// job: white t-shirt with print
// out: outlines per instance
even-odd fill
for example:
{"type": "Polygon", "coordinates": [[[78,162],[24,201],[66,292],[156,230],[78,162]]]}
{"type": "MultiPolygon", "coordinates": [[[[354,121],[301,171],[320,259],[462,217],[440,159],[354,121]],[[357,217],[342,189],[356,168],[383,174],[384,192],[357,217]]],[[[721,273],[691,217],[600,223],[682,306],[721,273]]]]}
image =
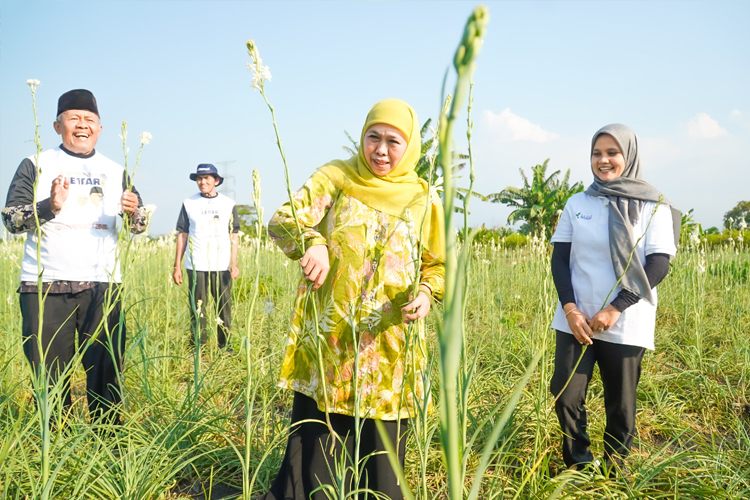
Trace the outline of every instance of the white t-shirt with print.
{"type": "MultiPolygon", "coordinates": [[[[571,242],[570,271],[578,308],[590,318],[616,298],[622,288],[615,285],[617,281],[611,259],[609,240],[609,200],[605,197],[594,197],[579,192],[568,200],[551,242],[571,242]]],[[[642,236],[633,255],[645,266],[645,256],[656,253],[663,253],[672,256],[676,254],[671,211],[668,206],[661,205],[654,215],[656,203],[644,202],[641,214],[633,228],[635,240],[642,236]]],[[[595,335],[596,339],[608,342],[643,347],[653,351],[657,294],[653,288],[654,306],[643,299],[626,309],[610,329],[595,335]]],[[[572,334],[559,301],[551,328],[572,334]]]]}
{"type": "MultiPolygon", "coordinates": [[[[40,153],[38,165],[41,169],[36,187],[38,200],[49,198],[52,181],[61,175],[69,179],[70,184],[68,195],[59,214],[42,225],[42,236],[40,248],[44,282],[69,281],[121,282],[120,269],[116,256],[118,216],[123,189],[123,167],[98,152],[89,157],[74,156],[57,147],[40,153]]],[[[27,235],[22,266],[21,281],[37,282],[38,276],[36,241],[36,231],[30,231],[27,235]]],[[[35,163],[35,157],[31,155],[30,160],[35,163]]]]}
{"type": "Polygon", "coordinates": [[[224,271],[229,270],[231,255],[230,224],[238,229],[239,221],[233,220],[235,201],[219,192],[214,198],[203,197],[198,193],[184,200],[183,205],[189,221],[188,239],[185,262],[185,269],[200,271],[224,271]]]}

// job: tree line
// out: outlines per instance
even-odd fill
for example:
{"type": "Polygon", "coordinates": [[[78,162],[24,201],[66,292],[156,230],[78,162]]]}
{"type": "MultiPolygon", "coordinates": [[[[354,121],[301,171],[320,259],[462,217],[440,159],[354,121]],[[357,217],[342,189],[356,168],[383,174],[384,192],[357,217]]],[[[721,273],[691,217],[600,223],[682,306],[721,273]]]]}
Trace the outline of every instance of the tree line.
{"type": "MultiPolygon", "coordinates": [[[[517,231],[501,228],[504,237],[516,232],[524,236],[536,236],[550,240],[566,202],[571,196],[584,190],[584,185],[582,181],[570,184],[570,168],[563,174],[558,170],[548,174],[549,158],[541,163],[533,166],[528,176],[521,167],[519,170],[523,183],[521,187],[509,186],[499,192],[486,195],[472,193],[482,201],[503,204],[513,209],[507,220],[509,226],[522,222],[517,231]]],[[[437,153],[438,144],[434,137],[426,138],[427,133],[430,129],[431,119],[428,119],[421,128],[421,157],[415,170],[420,177],[436,186],[437,190],[441,193],[442,177],[437,170],[430,170],[430,163],[437,153]]],[[[750,201],[740,201],[736,206],[724,214],[723,221],[724,229],[730,231],[734,230],[743,231],[750,226],[750,201]]],[[[252,205],[238,205],[241,230],[250,236],[255,237],[255,223],[257,215],[252,205]]],[[[682,224],[684,234],[697,229],[702,234],[720,234],[719,229],[714,227],[705,230],[693,220],[693,209],[683,213],[682,224]]],[[[454,175],[459,173],[465,167],[468,156],[457,152],[454,156],[454,175]]],[[[359,144],[345,131],[349,144],[342,147],[346,152],[352,155],[357,153],[359,144]]],[[[467,189],[457,189],[456,198],[462,199],[467,193],[467,189]]],[[[457,205],[456,210],[460,212],[462,208],[457,205]]]]}

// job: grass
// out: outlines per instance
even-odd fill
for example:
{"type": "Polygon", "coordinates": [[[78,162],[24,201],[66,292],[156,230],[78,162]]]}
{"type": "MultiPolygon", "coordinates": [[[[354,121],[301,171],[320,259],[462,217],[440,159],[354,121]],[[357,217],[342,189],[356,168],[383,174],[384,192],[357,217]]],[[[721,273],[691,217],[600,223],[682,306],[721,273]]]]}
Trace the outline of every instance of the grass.
{"type": "MultiPolygon", "coordinates": [[[[552,370],[553,337],[549,327],[556,299],[549,273],[549,254],[544,245],[511,249],[476,246],[472,249],[466,323],[467,359],[476,361],[467,401],[466,492],[500,412],[495,406],[505,404],[536,353],[542,357],[491,453],[478,498],[598,498],[605,493],[613,498],[741,498],[750,495],[750,285],[739,273],[750,260],[749,252],[733,249],[681,251],[659,292],[656,351],[646,354],[638,396],[638,438],[628,465],[634,474],[634,483],[598,478],[573,485],[576,475],[565,471],[558,450],[560,433],[547,387],[552,370]]],[[[183,485],[201,485],[206,491],[228,484],[241,492],[245,430],[245,396],[249,382],[253,394],[250,469],[256,477],[255,494],[272,482],[283,455],[292,394],[275,387],[299,270],[274,248],[264,246],[259,253],[258,303],[274,302],[270,315],[256,307],[250,326],[246,323],[257,269],[250,242],[243,242],[239,260],[245,287],[235,287],[233,341],[236,348],[247,333],[252,362],[250,382],[245,355],[223,355],[211,344],[201,358],[197,406],[194,402],[194,363],[187,342],[190,334],[186,286],[178,287],[170,283],[174,243],[166,238],[135,243],[130,251],[136,263],[125,298],[129,336],[125,358],[126,415],[124,424],[111,434],[86,422],[84,375],[78,366],[73,376],[74,408],[51,433],[49,498],[175,498],[183,485]]],[[[0,499],[35,498],[41,490],[41,435],[25,359],[20,346],[20,315],[16,291],[22,247],[18,240],[0,244],[0,368],[0,499]]],[[[437,413],[426,415],[418,447],[415,433],[409,437],[405,472],[416,498],[447,498],[445,470],[436,431],[437,413]]],[[[595,453],[600,455],[604,418],[601,382],[596,375],[590,387],[588,406],[595,453]]],[[[437,360],[436,314],[428,321],[431,355],[437,360]]],[[[432,390],[437,401],[437,370],[433,370],[432,390]]]]}

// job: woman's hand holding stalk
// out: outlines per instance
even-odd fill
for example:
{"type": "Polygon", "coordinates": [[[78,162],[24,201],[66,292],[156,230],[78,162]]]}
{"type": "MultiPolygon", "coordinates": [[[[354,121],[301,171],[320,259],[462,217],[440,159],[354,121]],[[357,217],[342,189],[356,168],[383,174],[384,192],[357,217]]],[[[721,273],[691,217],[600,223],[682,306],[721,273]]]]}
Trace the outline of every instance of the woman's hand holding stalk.
{"type": "Polygon", "coordinates": [[[404,323],[408,324],[414,321],[425,318],[428,314],[431,308],[431,292],[427,286],[423,285],[419,285],[419,291],[415,300],[412,292],[409,297],[410,302],[401,309],[404,323]]]}
{"type": "Polygon", "coordinates": [[[307,280],[313,282],[312,290],[317,290],[325,281],[330,268],[327,245],[319,244],[310,246],[305,252],[300,262],[304,274],[307,280]]]}
{"type": "Polygon", "coordinates": [[[595,314],[588,323],[592,331],[601,333],[602,332],[610,329],[614,325],[621,315],[620,311],[610,304],[595,314]]]}
{"type": "Polygon", "coordinates": [[[581,311],[577,308],[575,303],[569,302],[563,307],[567,321],[572,333],[579,342],[584,345],[591,345],[594,334],[589,324],[591,320],[581,311]]]}

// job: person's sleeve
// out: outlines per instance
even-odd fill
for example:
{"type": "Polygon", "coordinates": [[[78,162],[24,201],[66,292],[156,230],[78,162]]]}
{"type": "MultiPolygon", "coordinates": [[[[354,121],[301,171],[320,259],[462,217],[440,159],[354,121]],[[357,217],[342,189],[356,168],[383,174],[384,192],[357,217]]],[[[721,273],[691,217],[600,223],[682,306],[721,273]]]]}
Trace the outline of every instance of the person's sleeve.
{"type": "Polygon", "coordinates": [[[551,269],[554,283],[561,304],[564,305],[568,303],[576,303],[575,295],[572,283],[570,267],[571,243],[567,242],[556,242],[553,247],[553,251],[551,261],[551,269]]]}
{"type": "Polygon", "coordinates": [[[445,272],[444,259],[439,257],[432,253],[425,247],[423,250],[421,261],[421,274],[420,285],[423,285],[430,289],[432,297],[437,300],[442,300],[445,286],[445,272]]]}
{"type": "Polygon", "coordinates": [[[337,195],[337,189],[325,175],[315,172],[305,183],[300,190],[293,193],[292,197],[302,233],[299,234],[292,212],[290,202],[287,202],[278,209],[271,219],[268,226],[268,234],[288,257],[294,260],[300,259],[303,255],[299,246],[300,240],[304,240],[305,248],[320,244],[327,244],[325,237],[317,230],[317,226],[331,207],[337,195]]]}
{"type": "Polygon", "coordinates": [[[232,209],[232,221],[231,232],[234,233],[239,233],[240,229],[240,221],[239,219],[237,205],[235,204],[232,209]]]}
{"type": "MultiPolygon", "coordinates": [[[[646,256],[646,263],[643,268],[646,274],[651,288],[655,287],[662,282],[669,272],[670,255],[662,253],[654,253],[646,256]]],[[[617,297],[610,304],[621,312],[640,301],[640,297],[629,291],[624,289],[619,292],[617,297]]]]}
{"type": "MultiPolygon", "coordinates": [[[[37,173],[34,163],[28,158],[21,162],[11,182],[6,200],[6,204],[2,212],[2,218],[4,226],[10,233],[18,234],[35,230],[37,226],[34,211],[34,183],[37,177],[37,173]]],[[[36,210],[40,225],[55,218],[55,214],[51,210],[49,197],[36,203],[36,210]]]]}
{"type": "Polygon", "coordinates": [[[181,209],[175,229],[179,233],[189,233],[189,228],[190,224],[189,219],[183,202],[181,209]]]}
{"type": "MultiPolygon", "coordinates": [[[[141,234],[147,230],[150,220],[149,213],[143,209],[143,201],[138,191],[132,183],[130,178],[125,170],[123,170],[122,189],[124,191],[129,190],[137,196],[138,200],[138,207],[131,218],[131,234],[141,234]]],[[[122,210],[120,215],[123,215],[122,210]]]]}
{"type": "Polygon", "coordinates": [[[572,209],[570,206],[570,199],[566,204],[563,210],[550,242],[551,243],[565,242],[569,243],[572,242],[573,232],[573,227],[571,219],[571,213],[572,209]]]}
{"type": "Polygon", "coordinates": [[[651,218],[650,222],[644,238],[644,254],[647,255],[659,253],[666,254],[672,257],[676,256],[676,249],[674,233],[673,214],[670,206],[666,205],[659,205],[655,213],[653,211],[657,205],[653,203],[649,203],[642,216],[651,218]]]}

